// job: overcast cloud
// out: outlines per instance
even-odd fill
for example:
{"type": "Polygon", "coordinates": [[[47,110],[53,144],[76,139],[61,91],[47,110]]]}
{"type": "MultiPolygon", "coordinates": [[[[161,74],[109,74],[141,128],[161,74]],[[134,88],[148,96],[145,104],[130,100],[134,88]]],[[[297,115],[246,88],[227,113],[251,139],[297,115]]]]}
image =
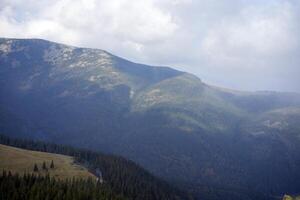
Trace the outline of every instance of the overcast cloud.
{"type": "Polygon", "coordinates": [[[292,0],[196,0],[86,0],[0,0],[0,37],[35,38],[41,38],[77,46],[90,47],[104,49],[115,54],[133,61],[153,65],[166,65],[195,74],[208,83],[220,86],[245,90],[259,90],[300,91],[300,1],[292,0]]]}

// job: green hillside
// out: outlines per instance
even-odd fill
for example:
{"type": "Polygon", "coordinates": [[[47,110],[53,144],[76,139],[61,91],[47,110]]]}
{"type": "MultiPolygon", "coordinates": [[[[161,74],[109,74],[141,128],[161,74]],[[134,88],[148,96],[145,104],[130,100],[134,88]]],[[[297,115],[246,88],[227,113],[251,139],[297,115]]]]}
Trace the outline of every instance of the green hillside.
{"type": "Polygon", "coordinates": [[[300,196],[293,196],[295,197],[288,195],[284,195],[283,199],[281,200],[300,200],[300,196]]]}
{"type": "Polygon", "coordinates": [[[96,180],[96,176],[91,173],[84,167],[78,164],[74,164],[74,158],[69,156],[43,152],[33,151],[22,149],[0,144],[0,171],[10,171],[14,174],[17,173],[20,175],[33,173],[37,175],[45,175],[49,174],[51,178],[54,177],[60,179],[73,179],[71,178],[86,179],[91,178],[96,180]],[[34,165],[36,164],[38,168],[37,172],[34,171],[34,165]],[[54,164],[54,168],[50,168],[52,160],[54,164]],[[45,161],[46,167],[46,171],[42,166],[45,161]]]}

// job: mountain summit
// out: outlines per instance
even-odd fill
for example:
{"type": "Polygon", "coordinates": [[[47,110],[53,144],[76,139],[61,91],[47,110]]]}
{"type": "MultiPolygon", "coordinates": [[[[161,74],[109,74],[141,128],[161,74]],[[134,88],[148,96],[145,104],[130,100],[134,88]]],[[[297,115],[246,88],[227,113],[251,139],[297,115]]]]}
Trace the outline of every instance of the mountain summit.
{"type": "Polygon", "coordinates": [[[231,191],[229,195],[238,194],[231,199],[254,199],[246,190],[269,195],[291,194],[300,192],[300,95],[295,93],[263,92],[245,92],[223,89],[205,84],[197,76],[165,67],[155,67],[134,63],[98,49],[79,48],[37,39],[7,39],[1,38],[0,46],[0,129],[2,133],[20,137],[38,139],[72,145],[121,155],[133,160],[157,175],[171,182],[182,184],[194,189],[202,195],[203,185],[223,191],[231,191]]]}

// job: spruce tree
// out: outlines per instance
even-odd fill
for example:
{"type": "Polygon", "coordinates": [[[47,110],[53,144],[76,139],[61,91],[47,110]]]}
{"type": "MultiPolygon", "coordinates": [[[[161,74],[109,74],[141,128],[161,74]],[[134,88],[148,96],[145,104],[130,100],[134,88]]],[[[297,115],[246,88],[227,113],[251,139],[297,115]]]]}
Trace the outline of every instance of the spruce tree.
{"type": "Polygon", "coordinates": [[[46,164],[44,160],[42,167],[44,169],[42,170],[47,170],[46,164]]]}
{"type": "Polygon", "coordinates": [[[54,169],[54,163],[52,159],[50,166],[51,169],[54,169]]]}
{"type": "Polygon", "coordinates": [[[34,165],[34,169],[33,170],[34,172],[38,172],[38,167],[36,163],[34,165]]]}

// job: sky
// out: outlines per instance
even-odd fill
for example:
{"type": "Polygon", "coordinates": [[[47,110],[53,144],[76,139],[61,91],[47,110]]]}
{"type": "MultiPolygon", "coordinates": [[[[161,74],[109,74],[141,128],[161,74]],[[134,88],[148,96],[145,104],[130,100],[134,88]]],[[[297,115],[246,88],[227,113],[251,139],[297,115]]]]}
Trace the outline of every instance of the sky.
{"type": "Polygon", "coordinates": [[[195,74],[205,82],[213,85],[240,90],[267,90],[300,92],[300,1],[296,0],[38,0],[0,0],[0,37],[27,38],[40,38],[76,46],[104,49],[114,54],[132,61],[151,65],[168,66],[195,74]]]}

